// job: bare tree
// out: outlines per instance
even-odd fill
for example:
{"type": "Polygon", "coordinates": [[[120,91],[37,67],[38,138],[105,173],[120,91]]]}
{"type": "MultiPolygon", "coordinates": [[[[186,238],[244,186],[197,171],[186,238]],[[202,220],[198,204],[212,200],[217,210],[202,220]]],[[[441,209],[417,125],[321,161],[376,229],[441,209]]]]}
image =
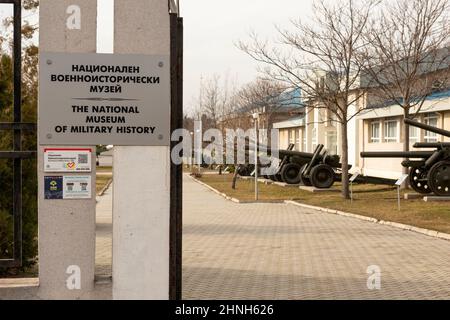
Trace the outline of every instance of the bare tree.
{"type": "Polygon", "coordinates": [[[300,20],[291,22],[295,31],[278,29],[281,40],[281,46],[272,46],[266,41],[260,41],[256,35],[252,35],[252,40],[250,44],[240,42],[238,46],[257,61],[264,63],[266,67],[260,70],[268,77],[284,83],[293,88],[301,88],[303,98],[311,106],[315,108],[323,108],[334,114],[341,128],[342,186],[342,197],[349,199],[349,177],[347,123],[361,111],[356,108],[350,108],[359,100],[363,93],[358,89],[361,73],[360,62],[357,58],[357,52],[364,44],[363,36],[366,30],[370,14],[376,2],[371,0],[359,1],[357,5],[354,0],[338,1],[328,1],[322,0],[314,3],[314,10],[315,14],[310,23],[304,23],[300,20]]]}
{"type": "MultiPolygon", "coordinates": [[[[371,19],[370,28],[364,37],[368,44],[362,52],[361,63],[366,76],[365,80],[369,90],[368,98],[370,104],[382,106],[388,104],[401,106],[405,118],[415,117],[409,114],[415,109],[415,114],[420,112],[427,98],[432,94],[449,86],[450,62],[450,48],[446,47],[450,44],[449,5],[448,0],[397,0],[385,4],[377,15],[371,19]]],[[[409,125],[403,125],[404,151],[409,151],[409,125]]]]}
{"type": "Polygon", "coordinates": [[[299,99],[296,99],[295,90],[290,89],[282,82],[259,78],[256,79],[256,80],[244,86],[237,92],[235,101],[236,107],[235,113],[240,114],[247,117],[253,113],[257,113],[261,114],[260,127],[268,130],[272,129],[273,123],[277,120],[276,117],[278,113],[288,112],[301,106],[299,99]]]}
{"type": "Polygon", "coordinates": [[[209,124],[209,127],[217,128],[220,121],[224,115],[229,113],[232,106],[230,103],[235,90],[230,83],[228,73],[224,78],[223,82],[221,76],[214,74],[213,76],[204,80],[202,78],[201,84],[198,105],[198,114],[205,119],[205,116],[209,124]]]}
{"type": "MultiPolygon", "coordinates": [[[[200,81],[199,97],[192,102],[194,108],[192,108],[190,116],[185,115],[185,128],[191,128],[188,130],[194,130],[194,121],[200,121],[203,133],[209,129],[219,129],[224,126],[220,125],[225,115],[228,114],[233,107],[232,102],[232,98],[234,95],[236,83],[235,81],[231,81],[228,73],[222,77],[218,74],[214,74],[206,79],[202,77],[200,81]]],[[[212,142],[216,143],[219,141],[203,141],[203,147],[205,147],[212,142]]],[[[222,130],[222,134],[225,138],[224,130],[222,130]]],[[[215,153],[214,149],[211,153],[215,153]]]]}

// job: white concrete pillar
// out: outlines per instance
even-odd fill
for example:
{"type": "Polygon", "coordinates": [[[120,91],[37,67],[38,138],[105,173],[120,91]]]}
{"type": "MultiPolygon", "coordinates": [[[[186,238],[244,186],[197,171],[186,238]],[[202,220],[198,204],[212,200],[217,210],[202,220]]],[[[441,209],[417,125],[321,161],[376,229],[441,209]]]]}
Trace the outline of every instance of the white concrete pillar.
{"type": "MultiPolygon", "coordinates": [[[[113,299],[153,299],[160,300],[169,298],[169,225],[170,203],[170,153],[169,146],[157,147],[134,147],[114,146],[113,237],[113,299]]],[[[170,55],[170,25],[167,0],[115,0],[115,23],[114,52],[125,54],[145,54],[170,55]]],[[[170,105],[165,106],[170,110],[170,105]]]]}
{"type": "MultiPolygon", "coordinates": [[[[44,200],[44,176],[67,175],[71,174],[60,174],[44,173],[43,154],[45,146],[39,146],[38,153],[38,176],[39,190],[38,194],[39,224],[39,297],[47,299],[71,299],[88,298],[94,286],[95,246],[95,146],[80,148],[91,148],[93,156],[91,177],[92,187],[92,199],[86,200],[44,200]],[[80,290],[75,286],[67,286],[66,282],[70,276],[77,276],[80,270],[80,290]]],[[[40,52],[96,52],[96,34],[97,0],[40,0],[40,23],[39,46],[40,52]]],[[[66,146],[50,146],[53,148],[66,146]]],[[[55,108],[61,107],[55,104],[55,108]]]]}

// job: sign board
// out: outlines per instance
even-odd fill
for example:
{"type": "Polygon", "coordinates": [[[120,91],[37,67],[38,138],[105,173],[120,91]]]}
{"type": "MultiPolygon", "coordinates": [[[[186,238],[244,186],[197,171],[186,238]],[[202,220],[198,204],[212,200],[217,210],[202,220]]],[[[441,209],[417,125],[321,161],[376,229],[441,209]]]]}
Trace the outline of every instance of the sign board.
{"type": "Polygon", "coordinates": [[[91,199],[91,176],[63,176],[63,199],[91,199]]]}
{"type": "Polygon", "coordinates": [[[42,52],[40,57],[39,134],[40,145],[97,145],[102,144],[148,146],[168,146],[170,142],[170,60],[168,56],[148,55],[128,55],[81,53],[50,53],[42,52]]]}
{"type": "Polygon", "coordinates": [[[353,182],[359,177],[360,173],[357,172],[355,173],[350,177],[349,181],[352,182],[353,182]]]}
{"type": "Polygon", "coordinates": [[[44,195],[45,199],[63,199],[63,177],[61,176],[47,176],[45,177],[44,178],[44,195]]]}
{"type": "Polygon", "coordinates": [[[409,176],[408,174],[404,174],[404,176],[403,174],[401,178],[399,178],[399,179],[395,184],[395,185],[400,186],[402,185],[409,176]]]}
{"type": "Polygon", "coordinates": [[[91,172],[92,153],[90,149],[59,148],[44,148],[44,172],[91,172]]]}
{"type": "Polygon", "coordinates": [[[45,176],[44,179],[44,195],[45,199],[53,200],[72,199],[91,199],[91,176],[45,176]]]}

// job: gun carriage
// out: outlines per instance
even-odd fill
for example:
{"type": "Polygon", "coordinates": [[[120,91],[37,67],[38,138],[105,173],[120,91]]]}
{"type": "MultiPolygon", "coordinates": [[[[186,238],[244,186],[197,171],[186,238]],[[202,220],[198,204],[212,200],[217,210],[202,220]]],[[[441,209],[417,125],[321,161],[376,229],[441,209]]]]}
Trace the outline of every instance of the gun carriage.
{"type": "MultiPolygon", "coordinates": [[[[409,168],[409,185],[417,192],[423,194],[428,194],[433,193],[439,196],[450,196],[450,143],[442,142],[436,142],[430,143],[424,142],[414,143],[413,147],[419,149],[433,149],[431,150],[423,150],[404,152],[362,152],[360,157],[367,158],[402,158],[406,159],[401,163],[403,167],[409,168]]],[[[450,137],[450,131],[445,130],[414,121],[406,118],[404,122],[409,125],[414,126],[432,132],[448,137],[450,137]]]]}
{"type": "MultiPolygon", "coordinates": [[[[287,150],[268,149],[267,155],[272,158],[276,156],[280,161],[278,167],[272,175],[265,177],[275,181],[284,182],[288,184],[297,184],[301,183],[307,186],[313,186],[317,188],[330,188],[340,177],[338,171],[342,166],[340,162],[340,157],[336,155],[329,155],[324,149],[324,145],[318,145],[313,153],[310,153],[294,151],[294,145],[290,144],[287,150]]],[[[238,169],[238,173],[247,174],[255,169],[253,165],[242,166],[238,169]]]]}

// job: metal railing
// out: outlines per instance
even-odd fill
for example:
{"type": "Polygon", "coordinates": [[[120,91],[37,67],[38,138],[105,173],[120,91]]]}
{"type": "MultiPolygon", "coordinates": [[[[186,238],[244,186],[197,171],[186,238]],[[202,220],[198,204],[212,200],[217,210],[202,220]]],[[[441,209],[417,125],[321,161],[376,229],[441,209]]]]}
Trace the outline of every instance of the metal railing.
{"type": "Polygon", "coordinates": [[[0,259],[0,267],[20,267],[22,264],[22,160],[36,157],[36,151],[22,151],[22,132],[26,130],[36,131],[37,126],[33,123],[22,123],[21,95],[22,79],[21,75],[22,53],[21,37],[22,17],[21,0],[0,0],[0,4],[13,4],[14,9],[13,32],[13,59],[14,63],[13,68],[14,93],[13,104],[13,122],[9,123],[0,123],[0,130],[13,130],[13,151],[0,151],[0,159],[12,159],[13,163],[13,217],[14,221],[13,246],[13,254],[11,259],[0,259]]]}

